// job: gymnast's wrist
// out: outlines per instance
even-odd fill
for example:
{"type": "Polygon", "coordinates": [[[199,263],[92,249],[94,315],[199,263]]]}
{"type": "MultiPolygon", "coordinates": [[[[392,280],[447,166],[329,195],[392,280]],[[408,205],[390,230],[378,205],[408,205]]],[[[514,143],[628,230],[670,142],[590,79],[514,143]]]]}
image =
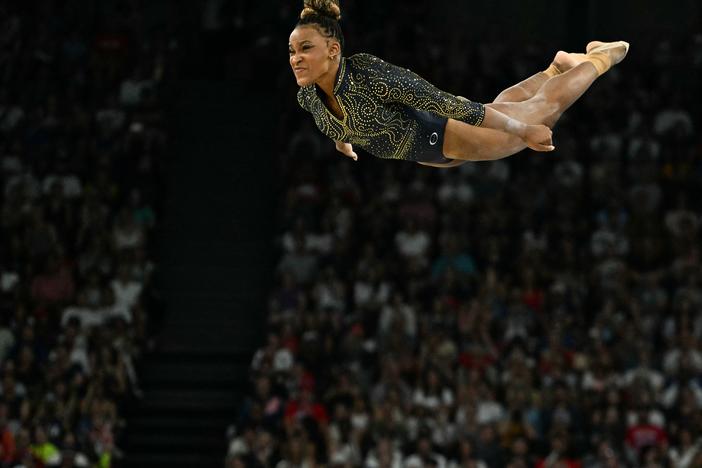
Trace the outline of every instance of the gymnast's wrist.
{"type": "Polygon", "coordinates": [[[527,124],[524,123],[518,120],[514,119],[510,117],[507,120],[504,127],[505,132],[523,138],[525,137],[527,128],[527,124]]]}

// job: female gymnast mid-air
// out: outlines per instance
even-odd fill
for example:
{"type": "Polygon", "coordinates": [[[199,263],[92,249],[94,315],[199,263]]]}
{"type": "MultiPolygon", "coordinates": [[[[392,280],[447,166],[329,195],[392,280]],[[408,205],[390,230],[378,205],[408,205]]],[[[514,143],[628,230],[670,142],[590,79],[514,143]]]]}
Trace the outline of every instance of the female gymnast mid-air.
{"type": "Polygon", "coordinates": [[[337,0],[304,0],[304,8],[289,40],[290,63],[299,86],[298,103],[312,115],[318,128],[336,142],[336,150],[357,161],[353,144],[380,158],[406,160],[436,167],[453,167],[468,161],[496,160],[512,155],[528,147],[536,151],[550,151],[554,149],[551,129],[563,113],[609,68],[622,61],[628,52],[629,44],[622,41],[609,43],[594,41],[587,45],[585,54],[558,52],[548,68],[501,92],[492,103],[481,104],[441,91],[410,70],[398,67],[365,53],[344,57],[344,38],[339,24],[340,8],[337,0]]]}

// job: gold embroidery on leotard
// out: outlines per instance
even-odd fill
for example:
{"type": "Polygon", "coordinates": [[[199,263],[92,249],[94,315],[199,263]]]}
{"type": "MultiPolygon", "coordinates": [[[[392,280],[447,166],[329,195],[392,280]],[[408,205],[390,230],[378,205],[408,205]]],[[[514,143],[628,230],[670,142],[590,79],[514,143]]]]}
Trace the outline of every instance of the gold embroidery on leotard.
{"type": "Polygon", "coordinates": [[[420,125],[412,109],[426,111],[437,115],[462,121],[474,125],[481,125],[485,110],[482,104],[464,100],[440,90],[409,70],[395,66],[369,54],[358,54],[341,60],[334,91],[335,96],[345,116],[341,121],[329,111],[318,94],[315,86],[302,87],[298,93],[298,100],[301,106],[312,113],[316,124],[323,133],[332,139],[352,143],[381,158],[416,160],[417,141],[420,125]]]}

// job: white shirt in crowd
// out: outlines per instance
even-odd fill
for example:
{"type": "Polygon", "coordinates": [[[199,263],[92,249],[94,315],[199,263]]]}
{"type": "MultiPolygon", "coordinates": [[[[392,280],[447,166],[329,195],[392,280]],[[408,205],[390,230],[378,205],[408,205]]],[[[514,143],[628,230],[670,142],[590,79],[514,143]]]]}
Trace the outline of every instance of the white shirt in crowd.
{"type": "Polygon", "coordinates": [[[392,290],[389,284],[385,282],[381,282],[376,285],[366,281],[356,281],[354,285],[354,301],[355,305],[361,307],[371,303],[377,303],[379,304],[387,302],[390,296],[392,290]]]}
{"type": "Polygon", "coordinates": [[[677,373],[680,363],[683,358],[686,358],[696,373],[702,373],[702,353],[693,348],[686,353],[681,349],[675,348],[670,350],[664,355],[663,366],[664,371],[670,375],[673,375],[677,373]]]}
{"type": "MultiPolygon", "coordinates": [[[[424,462],[421,457],[421,456],[417,454],[413,454],[406,458],[404,465],[407,468],[424,468],[424,462]]],[[[446,458],[444,456],[437,453],[432,453],[431,456],[437,468],[446,468],[447,466],[446,458]]]]}
{"type": "Polygon", "coordinates": [[[698,438],[696,442],[684,450],[676,448],[671,448],[669,452],[669,456],[673,464],[673,468],[692,468],[700,465],[693,465],[696,457],[702,450],[702,438],[698,438]]]}
{"type": "Polygon", "coordinates": [[[133,307],[137,302],[142,291],[143,285],[135,281],[128,281],[124,282],[118,278],[111,281],[110,285],[114,294],[115,304],[127,308],[133,307]]]}
{"type": "MultiPolygon", "coordinates": [[[[380,468],[380,461],[378,458],[375,450],[371,450],[366,457],[364,464],[364,468],[380,468]]],[[[403,460],[401,451],[397,449],[393,450],[392,458],[389,465],[388,464],[388,468],[403,468],[403,460]]]]}
{"type": "Polygon", "coordinates": [[[414,392],[413,399],[413,404],[432,411],[437,410],[442,406],[448,406],[452,405],[454,400],[452,391],[446,387],[441,390],[439,394],[431,394],[427,393],[422,389],[418,389],[414,392]]]}
{"type": "Polygon", "coordinates": [[[44,194],[49,194],[55,182],[61,182],[63,189],[63,193],[66,198],[76,198],[82,194],[82,185],[79,178],[75,175],[71,174],[63,175],[58,175],[52,174],[45,177],[42,182],[42,190],[44,194]]]}
{"type": "Polygon", "coordinates": [[[142,91],[152,86],[154,84],[149,80],[138,80],[130,78],[122,82],[120,89],[120,102],[122,105],[130,107],[135,106],[141,103],[142,91]]]}
{"type": "Polygon", "coordinates": [[[439,187],[437,191],[437,198],[444,204],[450,203],[454,201],[469,204],[475,199],[474,190],[468,182],[455,177],[450,179],[447,178],[439,187]]]}
{"type": "Polygon", "coordinates": [[[412,337],[416,336],[416,315],[414,309],[407,304],[402,303],[398,305],[396,304],[386,304],[382,308],[379,321],[379,327],[382,334],[386,333],[392,328],[394,324],[398,323],[405,327],[403,331],[405,335],[412,337]]]}
{"type": "Polygon", "coordinates": [[[318,308],[321,310],[329,309],[337,311],[343,311],[345,303],[344,297],[345,297],[343,286],[338,281],[330,280],[317,283],[314,289],[314,296],[316,300],[318,308]]]}
{"type": "Polygon", "coordinates": [[[123,229],[119,227],[116,227],[113,234],[115,243],[115,246],[118,250],[134,248],[143,245],[144,237],[144,233],[140,228],[136,227],[129,229],[123,229]]]}
{"type": "Polygon", "coordinates": [[[424,257],[426,254],[431,242],[430,238],[426,232],[418,230],[413,233],[401,231],[396,234],[395,241],[399,253],[405,257],[424,257]]]}
{"type": "Polygon", "coordinates": [[[681,127],[685,135],[690,135],[693,130],[693,122],[688,112],[682,109],[665,109],[656,116],[654,123],[654,131],[656,135],[663,135],[667,133],[675,127],[681,127]]]}
{"type": "Polygon", "coordinates": [[[24,188],[24,194],[31,199],[35,199],[39,196],[41,187],[39,182],[31,172],[24,172],[22,173],[16,174],[9,178],[6,183],[4,189],[6,195],[10,193],[16,186],[21,184],[24,188]]]}
{"type": "Polygon", "coordinates": [[[71,318],[76,318],[80,320],[82,329],[88,329],[102,325],[108,320],[112,318],[123,318],[127,323],[131,322],[132,317],[129,309],[119,304],[114,305],[105,307],[88,307],[70,306],[64,309],[61,321],[61,326],[66,326],[71,318]]]}
{"type": "Polygon", "coordinates": [[[478,403],[475,420],[478,425],[502,422],[506,415],[504,408],[497,401],[491,400],[483,400],[478,403]]]}

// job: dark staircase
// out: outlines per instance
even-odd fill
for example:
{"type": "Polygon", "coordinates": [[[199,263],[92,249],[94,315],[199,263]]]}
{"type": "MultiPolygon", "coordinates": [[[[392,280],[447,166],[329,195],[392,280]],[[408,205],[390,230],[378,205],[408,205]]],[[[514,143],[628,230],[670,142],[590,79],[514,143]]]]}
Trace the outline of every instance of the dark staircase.
{"type": "Polygon", "coordinates": [[[244,87],[232,82],[200,82],[182,83],[174,93],[170,134],[171,156],[160,238],[161,291],[164,299],[165,317],[153,351],[143,359],[138,372],[144,395],[129,411],[124,445],[125,457],[117,466],[150,467],[222,467],[227,449],[226,428],[236,421],[239,406],[248,387],[248,371],[253,351],[262,344],[266,296],[272,270],[273,167],[270,136],[261,134],[267,106],[244,92],[244,87]]]}

